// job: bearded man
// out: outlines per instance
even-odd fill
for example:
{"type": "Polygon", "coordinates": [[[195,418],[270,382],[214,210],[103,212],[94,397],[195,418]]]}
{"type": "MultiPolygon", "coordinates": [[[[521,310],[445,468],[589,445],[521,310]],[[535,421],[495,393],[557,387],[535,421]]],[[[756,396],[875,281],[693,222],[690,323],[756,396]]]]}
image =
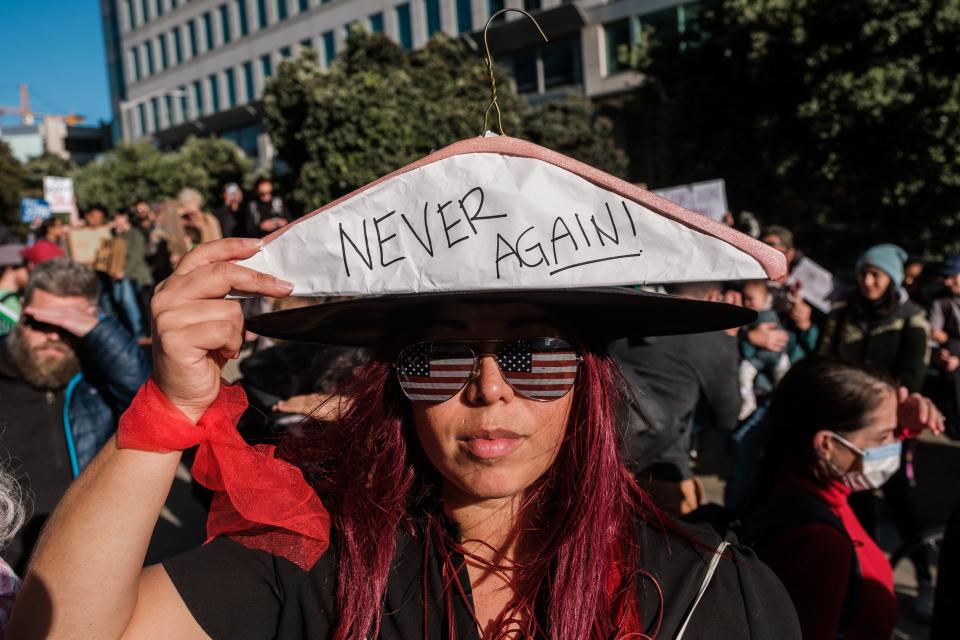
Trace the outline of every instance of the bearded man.
{"type": "Polygon", "coordinates": [[[149,374],[149,361],[117,318],[100,316],[96,307],[101,287],[95,272],[64,257],[42,263],[33,270],[24,291],[23,308],[18,324],[0,343],[0,451],[11,459],[12,472],[19,478],[34,514],[3,555],[19,573],[23,570],[44,521],[73,480],[114,432],[119,418],[149,374]]]}

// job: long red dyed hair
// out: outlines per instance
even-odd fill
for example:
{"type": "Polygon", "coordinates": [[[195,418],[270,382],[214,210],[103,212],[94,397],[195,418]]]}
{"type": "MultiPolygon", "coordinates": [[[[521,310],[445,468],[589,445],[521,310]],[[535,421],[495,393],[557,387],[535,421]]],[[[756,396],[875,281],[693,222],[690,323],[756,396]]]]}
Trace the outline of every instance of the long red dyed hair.
{"type": "MultiPolygon", "coordinates": [[[[525,637],[546,637],[547,631],[537,628],[533,604],[543,590],[547,590],[549,637],[561,640],[655,637],[659,623],[644,636],[637,607],[636,586],[640,575],[657,583],[641,569],[636,530],[638,520],[659,528],[674,529],[652,504],[623,463],[617,430],[619,391],[624,383],[610,357],[588,349],[579,368],[567,431],[553,466],[525,492],[522,506],[524,521],[536,524],[531,531],[521,532],[520,547],[531,551],[528,561],[513,567],[513,588],[520,595],[501,619],[521,622],[525,637]]],[[[426,535],[442,535],[429,510],[439,492],[438,475],[423,454],[414,431],[412,413],[386,358],[375,357],[338,391],[355,400],[337,423],[305,428],[304,433],[281,442],[280,455],[300,466],[331,514],[339,554],[337,599],[339,618],[335,639],[365,638],[373,628],[375,638],[397,533],[418,517],[427,519],[426,535]]],[[[430,540],[444,550],[457,546],[454,540],[430,540]]],[[[653,619],[662,614],[662,597],[653,619]]]]}

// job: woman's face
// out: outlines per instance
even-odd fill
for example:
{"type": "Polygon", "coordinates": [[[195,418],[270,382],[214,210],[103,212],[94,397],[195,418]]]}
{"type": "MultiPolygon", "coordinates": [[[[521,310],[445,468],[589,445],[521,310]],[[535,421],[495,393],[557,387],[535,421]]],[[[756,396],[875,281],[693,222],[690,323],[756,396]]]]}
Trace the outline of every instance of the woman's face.
{"type": "MultiPolygon", "coordinates": [[[[529,399],[515,392],[504,379],[492,355],[481,355],[478,373],[454,397],[440,403],[412,402],[415,429],[427,457],[442,476],[444,498],[458,502],[506,498],[519,495],[545,473],[555,460],[565,433],[574,391],[554,400],[540,401],[529,399]]],[[[425,340],[507,340],[525,337],[561,337],[558,331],[535,306],[517,304],[485,306],[455,302],[428,330],[425,340]]],[[[475,347],[475,351],[490,352],[499,345],[475,347]]]]}
{"type": "Polygon", "coordinates": [[[861,292],[867,300],[876,301],[882,297],[889,287],[891,283],[891,278],[886,272],[874,267],[866,266],[859,271],[858,276],[858,284],[861,292]]]}
{"type": "MultiPolygon", "coordinates": [[[[880,388],[881,399],[877,406],[866,417],[865,426],[855,431],[838,434],[860,449],[864,449],[886,445],[895,442],[898,423],[898,404],[896,392],[892,388],[884,386],[880,388]]],[[[860,455],[833,438],[831,445],[834,450],[829,453],[829,458],[841,472],[861,471],[862,462],[860,455]]]]}

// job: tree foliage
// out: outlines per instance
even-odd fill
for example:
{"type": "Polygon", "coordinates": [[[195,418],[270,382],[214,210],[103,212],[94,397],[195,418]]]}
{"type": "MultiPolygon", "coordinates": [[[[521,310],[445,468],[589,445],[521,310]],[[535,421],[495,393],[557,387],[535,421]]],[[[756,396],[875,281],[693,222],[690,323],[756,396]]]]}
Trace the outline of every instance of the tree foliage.
{"type": "Polygon", "coordinates": [[[205,195],[208,210],[218,205],[223,184],[232,181],[245,182],[252,172],[252,164],[232,141],[221,139],[191,137],[179,150],[167,152],[160,151],[148,143],[123,144],[74,172],[75,186],[79,207],[83,209],[96,204],[113,211],[129,206],[139,199],[155,202],[174,197],[185,187],[193,187],[205,195]]]}
{"type": "Polygon", "coordinates": [[[911,251],[937,254],[958,246],[960,213],[960,0],[708,0],[697,18],[678,36],[654,33],[644,70],[650,79],[637,100],[637,116],[649,133],[642,148],[650,184],[665,185],[723,176],[734,206],[759,211],[765,220],[790,224],[815,255],[847,261],[854,251],[876,241],[897,241],[911,251]]]}
{"type": "MultiPolygon", "coordinates": [[[[489,86],[482,58],[462,42],[438,34],[421,50],[409,54],[387,38],[353,30],[347,48],[327,71],[322,71],[310,53],[282,64],[267,88],[264,99],[266,127],[279,154],[292,171],[293,198],[311,210],[453,142],[482,134],[484,112],[490,100],[489,86]]],[[[609,122],[594,117],[591,106],[583,100],[565,108],[544,107],[536,110],[527,118],[528,108],[507,76],[498,70],[498,96],[505,133],[523,138],[529,126],[538,142],[590,162],[602,157],[605,167],[622,170],[622,155],[617,155],[608,141],[598,144],[590,134],[609,134],[609,122]]],[[[498,129],[494,111],[486,128],[498,129]]]]}
{"type": "MultiPolygon", "coordinates": [[[[19,209],[21,194],[25,177],[23,166],[13,155],[8,144],[0,139],[0,232],[3,226],[15,226],[19,220],[19,209]]],[[[0,238],[0,242],[6,241],[0,238]]]]}
{"type": "Polygon", "coordinates": [[[76,165],[72,162],[54,154],[46,153],[28,160],[24,165],[25,178],[24,185],[24,197],[43,198],[43,178],[47,176],[69,177],[76,169],[76,165]]]}

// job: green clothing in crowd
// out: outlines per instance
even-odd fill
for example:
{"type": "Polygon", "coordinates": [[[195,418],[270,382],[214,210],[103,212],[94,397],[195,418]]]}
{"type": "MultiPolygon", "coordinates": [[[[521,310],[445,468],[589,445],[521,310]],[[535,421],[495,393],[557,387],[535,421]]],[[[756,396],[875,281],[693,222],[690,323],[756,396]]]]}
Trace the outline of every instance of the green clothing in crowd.
{"type": "Polygon", "coordinates": [[[883,370],[894,377],[912,392],[920,391],[930,357],[929,344],[930,327],[924,309],[910,300],[900,304],[893,313],[868,320],[858,317],[848,302],[837,303],[829,315],[822,330],[818,350],[820,354],[838,357],[851,361],[871,364],[883,370]]]}
{"type": "Polygon", "coordinates": [[[146,246],[144,237],[141,232],[135,229],[130,229],[122,234],[126,248],[126,261],[124,271],[124,276],[142,287],[153,285],[153,277],[145,256],[146,246]]]}

